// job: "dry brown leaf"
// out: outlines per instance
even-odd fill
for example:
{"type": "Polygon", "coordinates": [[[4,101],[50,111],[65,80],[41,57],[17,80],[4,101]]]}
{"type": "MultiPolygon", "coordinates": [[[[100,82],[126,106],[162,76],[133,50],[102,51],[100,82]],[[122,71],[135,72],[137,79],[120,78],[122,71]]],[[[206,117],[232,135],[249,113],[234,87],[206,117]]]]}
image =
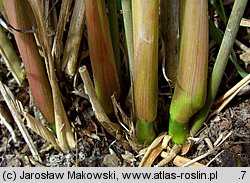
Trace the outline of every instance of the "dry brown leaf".
{"type": "Polygon", "coordinates": [[[240,24],[240,26],[249,27],[250,27],[250,19],[242,18],[240,24]]]}
{"type": "Polygon", "coordinates": [[[222,96],[214,102],[214,105],[218,105],[217,109],[216,109],[209,115],[208,119],[215,114],[219,113],[237,94],[247,85],[250,83],[250,74],[249,74],[245,77],[233,87],[222,96]]]}
{"type": "Polygon", "coordinates": [[[84,28],[85,18],[85,1],[83,0],[79,0],[81,1],[75,1],[73,12],[71,19],[70,25],[64,50],[62,65],[62,70],[66,69],[65,70],[65,72],[71,76],[74,76],[77,70],[78,63],[79,59],[78,58],[80,45],[82,38],[84,28]]]}
{"type": "MultiPolygon", "coordinates": [[[[52,53],[56,56],[55,57],[59,59],[60,57],[60,53],[62,45],[63,35],[67,21],[68,21],[68,17],[70,12],[70,9],[72,4],[72,0],[65,0],[63,1],[62,2],[60,12],[58,26],[57,24],[57,29],[54,41],[54,44],[53,42],[55,48],[53,50],[54,52],[52,53]]],[[[56,66],[57,70],[58,69],[61,68],[56,66]]],[[[59,60],[58,63],[56,64],[59,64],[59,60]]]]}
{"type": "Polygon", "coordinates": [[[242,52],[244,53],[240,54],[240,58],[244,63],[245,61],[245,65],[246,65],[250,64],[250,48],[249,48],[245,45],[239,41],[237,40],[235,40],[235,42],[239,48],[240,48],[244,51],[242,52]]]}
{"type": "MultiPolygon", "coordinates": [[[[44,17],[43,17],[41,8],[41,4],[37,1],[28,0],[30,4],[34,14],[38,28],[38,32],[40,37],[41,45],[45,53],[45,58],[46,66],[52,91],[53,100],[53,104],[55,116],[56,133],[58,141],[58,143],[62,151],[66,152],[66,151],[71,149],[75,147],[76,145],[76,141],[72,131],[72,129],[70,125],[64,108],[61,96],[61,93],[58,84],[54,66],[54,58],[51,53],[51,46],[46,29],[44,17]]],[[[58,36],[58,40],[56,43],[60,44],[60,36],[58,36]]],[[[66,2],[70,2],[70,0],[66,2]]],[[[63,24],[62,27],[64,27],[63,24]]]]}
{"type": "Polygon", "coordinates": [[[79,69],[79,71],[80,75],[84,83],[85,89],[86,94],[89,96],[90,102],[91,104],[96,117],[100,123],[110,135],[116,137],[119,131],[120,133],[121,129],[120,125],[115,123],[111,122],[104,110],[100,103],[99,102],[95,92],[93,84],[91,80],[88,72],[86,66],[84,66],[79,69]]]}
{"type": "Polygon", "coordinates": [[[151,166],[154,161],[162,151],[164,148],[165,150],[167,146],[169,141],[170,141],[171,137],[167,135],[167,132],[163,132],[154,140],[148,148],[139,165],[139,167],[151,167],[151,166]]]}
{"type": "Polygon", "coordinates": [[[240,57],[241,60],[248,64],[250,63],[250,52],[245,52],[241,54],[240,57]]]}
{"type": "Polygon", "coordinates": [[[156,165],[158,167],[162,167],[164,166],[175,158],[180,151],[182,147],[182,145],[179,145],[175,144],[170,151],[171,152],[167,154],[169,155],[167,156],[156,165]]]}
{"type": "Polygon", "coordinates": [[[24,117],[26,118],[28,127],[39,135],[43,138],[49,142],[51,142],[55,149],[59,151],[60,149],[57,142],[55,137],[51,131],[50,131],[35,118],[26,112],[24,112],[24,117]]]}
{"type": "MultiPolygon", "coordinates": [[[[173,164],[174,164],[179,167],[181,167],[188,162],[191,161],[191,160],[185,157],[184,157],[177,155],[173,160],[173,164]]],[[[206,167],[206,166],[200,163],[196,162],[191,165],[189,166],[192,167],[206,167]]],[[[168,153],[164,151],[161,153],[161,157],[163,158],[167,158],[165,157],[169,156],[169,153],[168,153]]]]}
{"type": "Polygon", "coordinates": [[[114,110],[116,117],[118,120],[118,121],[125,130],[129,132],[129,129],[126,127],[130,127],[131,121],[129,118],[122,109],[121,107],[117,102],[117,101],[115,97],[115,95],[112,95],[111,97],[114,108],[114,110]]]}
{"type": "Polygon", "coordinates": [[[181,151],[181,155],[184,155],[188,153],[193,144],[193,141],[189,140],[187,140],[182,146],[181,151]]]}
{"type": "Polygon", "coordinates": [[[12,118],[7,111],[4,106],[0,103],[0,124],[3,124],[8,130],[9,131],[14,142],[16,143],[17,141],[16,137],[15,132],[12,127],[10,123],[12,120],[12,118]]]}
{"type": "Polygon", "coordinates": [[[34,158],[40,162],[42,162],[42,161],[36,148],[33,141],[30,136],[24,124],[20,114],[18,113],[16,103],[14,96],[8,87],[2,84],[1,80],[0,82],[0,90],[3,97],[17,125],[19,130],[28,146],[30,150],[32,155],[34,156],[34,158]]]}

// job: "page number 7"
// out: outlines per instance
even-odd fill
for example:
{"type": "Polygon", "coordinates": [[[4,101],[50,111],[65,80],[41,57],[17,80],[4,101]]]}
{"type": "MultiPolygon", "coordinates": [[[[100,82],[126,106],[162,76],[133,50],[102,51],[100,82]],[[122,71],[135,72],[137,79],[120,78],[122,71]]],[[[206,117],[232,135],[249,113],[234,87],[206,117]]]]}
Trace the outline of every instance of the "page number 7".
{"type": "Polygon", "coordinates": [[[241,179],[244,179],[244,177],[246,173],[246,171],[241,171],[242,175],[241,179]]]}

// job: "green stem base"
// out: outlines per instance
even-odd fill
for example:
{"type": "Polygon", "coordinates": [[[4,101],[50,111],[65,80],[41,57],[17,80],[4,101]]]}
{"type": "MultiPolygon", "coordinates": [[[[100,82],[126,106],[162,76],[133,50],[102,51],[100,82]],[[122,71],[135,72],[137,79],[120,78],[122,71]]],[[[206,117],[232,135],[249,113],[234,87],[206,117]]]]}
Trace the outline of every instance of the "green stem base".
{"type": "Polygon", "coordinates": [[[151,122],[149,122],[142,120],[138,119],[136,125],[136,133],[137,141],[142,144],[149,144],[155,139],[156,135],[155,125],[155,121],[151,122]]]}
{"type": "Polygon", "coordinates": [[[189,132],[188,123],[181,123],[170,117],[169,126],[169,132],[168,130],[170,137],[171,135],[172,141],[176,144],[181,144],[185,143],[186,140],[188,136],[189,132]]]}

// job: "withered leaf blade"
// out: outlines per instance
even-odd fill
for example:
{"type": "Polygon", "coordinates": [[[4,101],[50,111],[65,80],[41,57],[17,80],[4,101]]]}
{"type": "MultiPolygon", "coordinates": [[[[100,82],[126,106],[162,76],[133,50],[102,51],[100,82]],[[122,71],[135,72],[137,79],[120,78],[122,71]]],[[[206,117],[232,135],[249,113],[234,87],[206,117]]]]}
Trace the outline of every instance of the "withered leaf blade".
{"type": "MultiPolygon", "coordinates": [[[[187,163],[191,161],[191,160],[185,157],[184,157],[177,155],[173,160],[173,164],[179,167],[181,167],[187,163]]],[[[200,163],[196,162],[192,164],[188,167],[206,167],[206,166],[200,163]]],[[[164,151],[161,153],[161,157],[165,158],[170,155],[168,154],[170,153],[168,153],[164,151]]]]}
{"type": "Polygon", "coordinates": [[[139,165],[139,167],[150,167],[154,161],[162,151],[162,150],[166,148],[167,145],[171,138],[171,137],[167,135],[167,132],[163,132],[154,140],[148,148],[146,153],[142,159],[142,160],[139,165]],[[164,144],[163,146],[163,142],[164,140],[164,144]]]}
{"type": "Polygon", "coordinates": [[[86,94],[89,96],[90,102],[91,104],[96,117],[100,123],[105,129],[108,133],[114,137],[116,137],[116,136],[121,129],[120,125],[119,125],[115,123],[111,122],[104,110],[97,97],[93,84],[91,80],[88,72],[86,66],[82,66],[84,67],[79,68],[79,72],[82,79],[84,83],[85,89],[86,94]]]}
{"type": "Polygon", "coordinates": [[[34,158],[40,162],[42,162],[42,161],[36,148],[33,141],[30,136],[27,129],[24,124],[20,114],[19,113],[16,104],[14,96],[8,87],[5,85],[0,81],[0,91],[13,117],[15,122],[17,125],[19,130],[28,146],[34,158]]]}
{"type": "Polygon", "coordinates": [[[35,118],[28,113],[26,111],[24,114],[25,119],[26,117],[28,127],[39,135],[46,140],[52,144],[56,150],[57,150],[61,149],[59,147],[56,139],[52,132],[50,131],[35,118]]]}

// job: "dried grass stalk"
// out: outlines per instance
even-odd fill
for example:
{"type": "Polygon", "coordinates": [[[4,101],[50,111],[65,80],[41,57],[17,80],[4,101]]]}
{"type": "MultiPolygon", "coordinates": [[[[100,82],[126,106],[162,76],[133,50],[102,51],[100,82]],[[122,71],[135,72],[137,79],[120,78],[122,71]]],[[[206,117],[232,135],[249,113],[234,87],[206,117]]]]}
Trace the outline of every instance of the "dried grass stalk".
{"type": "Polygon", "coordinates": [[[62,70],[66,69],[65,70],[66,73],[71,76],[74,76],[77,70],[79,57],[78,59],[80,45],[82,38],[84,28],[85,20],[85,0],[81,0],[79,1],[75,1],[73,12],[71,19],[70,25],[64,50],[62,65],[62,70]]]}

